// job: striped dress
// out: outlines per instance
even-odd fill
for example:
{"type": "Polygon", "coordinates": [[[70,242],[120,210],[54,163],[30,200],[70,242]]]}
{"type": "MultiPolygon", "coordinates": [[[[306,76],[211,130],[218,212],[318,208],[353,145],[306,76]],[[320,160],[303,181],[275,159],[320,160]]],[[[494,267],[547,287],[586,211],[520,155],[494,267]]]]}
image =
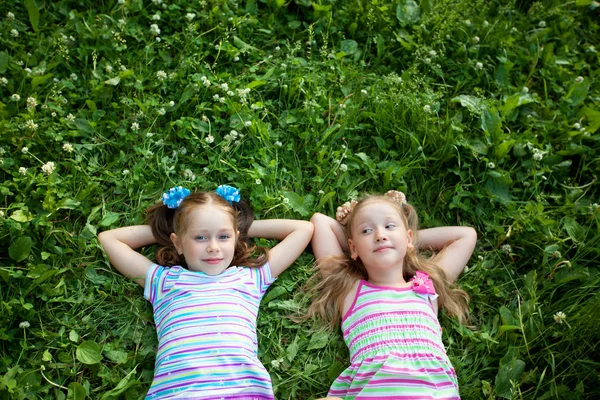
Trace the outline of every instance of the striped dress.
{"type": "Polygon", "coordinates": [[[446,354],[441,338],[441,328],[434,311],[429,296],[415,293],[411,287],[395,288],[372,285],[365,281],[360,281],[354,302],[342,320],[342,331],[350,353],[351,365],[334,381],[328,395],[346,399],[459,399],[458,385],[455,372],[446,354]]]}
{"type": "Polygon", "coordinates": [[[259,268],[230,267],[217,276],[211,276],[200,272],[190,271],[179,266],[167,268],[153,264],[147,273],[144,296],[152,303],[158,338],[158,351],[156,357],[154,379],[145,399],[274,399],[270,376],[257,357],[256,321],[260,300],[273,280],[269,265],[265,264],[259,268]]]}

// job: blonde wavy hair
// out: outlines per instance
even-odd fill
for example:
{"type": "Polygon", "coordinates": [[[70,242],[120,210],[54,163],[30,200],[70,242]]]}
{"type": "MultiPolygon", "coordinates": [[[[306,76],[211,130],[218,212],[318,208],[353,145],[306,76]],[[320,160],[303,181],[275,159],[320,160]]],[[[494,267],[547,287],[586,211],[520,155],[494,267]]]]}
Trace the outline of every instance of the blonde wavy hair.
{"type": "MultiPolygon", "coordinates": [[[[316,260],[314,273],[307,283],[307,289],[312,298],[312,302],[305,315],[297,319],[302,321],[316,317],[328,323],[329,327],[333,329],[340,324],[343,304],[345,298],[357,280],[368,280],[368,272],[358,257],[355,261],[347,254],[340,256],[327,257],[316,260]]],[[[415,248],[409,248],[404,259],[403,268],[403,277],[407,282],[419,271],[425,272],[431,277],[438,296],[438,306],[446,310],[449,315],[457,317],[462,324],[468,321],[468,307],[469,295],[464,291],[451,285],[443,269],[436,264],[431,257],[427,258],[416,250],[418,246],[418,218],[415,208],[407,203],[400,204],[387,196],[367,196],[358,202],[349,214],[346,225],[348,238],[352,238],[353,218],[361,208],[376,201],[384,201],[392,205],[397,209],[406,228],[412,230],[415,248]]]]}

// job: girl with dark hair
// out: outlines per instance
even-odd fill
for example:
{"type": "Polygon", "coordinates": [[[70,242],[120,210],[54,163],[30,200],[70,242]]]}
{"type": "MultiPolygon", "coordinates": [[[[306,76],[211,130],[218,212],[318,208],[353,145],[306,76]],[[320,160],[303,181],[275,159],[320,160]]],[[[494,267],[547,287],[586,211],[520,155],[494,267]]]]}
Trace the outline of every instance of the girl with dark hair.
{"type": "Polygon", "coordinates": [[[172,188],[164,194],[162,202],[148,209],[148,225],[125,227],[99,233],[99,239],[110,261],[117,270],[144,288],[144,296],[152,303],[158,338],[158,352],[156,358],[154,379],[146,398],[151,399],[182,398],[191,399],[219,398],[232,399],[274,399],[270,376],[257,357],[256,319],[261,298],[275,278],[292,264],[305,248],[312,237],[313,227],[309,221],[285,220],[253,220],[251,208],[240,198],[238,189],[228,186],[220,186],[216,192],[193,192],[181,187],[172,188]],[[269,251],[249,245],[247,239],[254,237],[282,240],[269,251]],[[159,244],[155,263],[133,249],[155,243],[159,244]]]}
{"type": "Polygon", "coordinates": [[[345,340],[350,352],[351,364],[333,383],[328,395],[346,399],[459,399],[457,378],[441,339],[441,329],[437,317],[438,306],[445,308],[447,312],[462,321],[466,318],[468,296],[464,291],[450,286],[467,263],[475,247],[477,235],[471,227],[443,227],[419,230],[417,214],[401,192],[391,191],[382,196],[368,196],[359,202],[351,201],[338,208],[337,221],[322,214],[316,214],[310,219],[315,227],[312,246],[316,259],[316,273],[309,284],[314,299],[304,319],[319,316],[333,327],[340,323],[345,340]],[[430,259],[418,253],[420,249],[440,251],[430,259]]]}

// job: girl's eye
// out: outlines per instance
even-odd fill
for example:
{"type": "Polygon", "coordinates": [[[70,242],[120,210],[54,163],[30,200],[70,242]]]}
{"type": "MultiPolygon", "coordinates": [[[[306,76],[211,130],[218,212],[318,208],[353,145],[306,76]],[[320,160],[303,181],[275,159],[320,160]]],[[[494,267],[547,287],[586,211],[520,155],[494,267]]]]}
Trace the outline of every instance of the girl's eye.
{"type": "Polygon", "coordinates": [[[386,228],[390,229],[395,228],[395,224],[388,224],[387,223],[386,228]]]}
{"type": "Polygon", "coordinates": [[[197,235],[196,240],[205,240],[206,237],[204,236],[198,236],[197,235]]]}
{"type": "Polygon", "coordinates": [[[225,240],[229,239],[229,235],[221,235],[220,234],[219,239],[224,240],[225,240]]]}
{"type": "Polygon", "coordinates": [[[371,232],[373,230],[370,228],[364,228],[362,231],[363,234],[367,234],[371,232]]]}

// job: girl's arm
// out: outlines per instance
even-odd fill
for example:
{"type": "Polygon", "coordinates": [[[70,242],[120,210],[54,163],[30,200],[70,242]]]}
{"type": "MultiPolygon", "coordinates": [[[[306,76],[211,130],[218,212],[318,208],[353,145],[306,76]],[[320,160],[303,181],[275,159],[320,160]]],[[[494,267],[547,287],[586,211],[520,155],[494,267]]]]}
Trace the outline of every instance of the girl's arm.
{"type": "Polygon", "coordinates": [[[255,220],[252,224],[248,232],[249,237],[257,237],[280,240],[278,244],[269,250],[269,263],[272,276],[277,277],[284,271],[297,259],[307,246],[313,234],[313,226],[309,221],[278,219],[269,219],[267,220],[255,220]]]}
{"type": "Polygon", "coordinates": [[[473,228],[460,226],[449,226],[418,230],[418,247],[421,249],[440,250],[432,259],[443,268],[450,282],[454,282],[458,277],[471,257],[477,241],[477,233],[473,228]]]}
{"type": "Polygon", "coordinates": [[[311,244],[316,259],[331,256],[338,256],[343,255],[345,251],[348,251],[348,246],[345,228],[338,222],[332,218],[320,213],[316,213],[311,217],[310,221],[314,226],[314,232],[311,244]]]}
{"type": "Polygon", "coordinates": [[[145,287],[145,281],[146,273],[153,262],[133,249],[156,243],[156,241],[152,233],[150,226],[146,225],[139,226],[132,226],[115,229],[99,233],[98,238],[104,249],[112,265],[125,276],[131,279],[142,287],[145,287]]]}

